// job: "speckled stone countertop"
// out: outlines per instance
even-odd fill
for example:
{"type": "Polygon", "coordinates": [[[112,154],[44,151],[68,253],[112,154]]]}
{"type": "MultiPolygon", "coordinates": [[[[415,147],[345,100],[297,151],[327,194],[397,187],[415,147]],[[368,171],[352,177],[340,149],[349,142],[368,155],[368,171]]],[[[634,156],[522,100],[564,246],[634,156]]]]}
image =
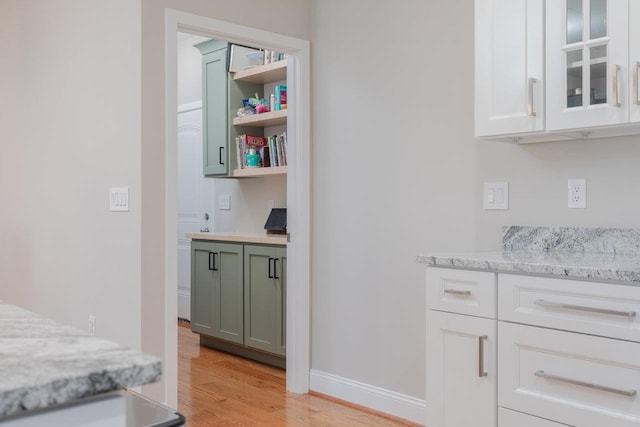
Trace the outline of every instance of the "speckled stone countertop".
{"type": "Polygon", "coordinates": [[[486,252],[462,252],[419,255],[416,261],[430,266],[463,268],[512,273],[557,276],[567,278],[598,280],[640,286],[640,231],[632,229],[549,227],[528,227],[513,226],[505,228],[503,235],[503,250],[486,252]]]}
{"type": "Polygon", "coordinates": [[[81,330],[61,324],[0,300],[0,421],[4,416],[25,413],[30,410],[44,408],[111,391],[157,381],[161,374],[161,360],[117,344],[108,340],[92,336],[81,330]]]}

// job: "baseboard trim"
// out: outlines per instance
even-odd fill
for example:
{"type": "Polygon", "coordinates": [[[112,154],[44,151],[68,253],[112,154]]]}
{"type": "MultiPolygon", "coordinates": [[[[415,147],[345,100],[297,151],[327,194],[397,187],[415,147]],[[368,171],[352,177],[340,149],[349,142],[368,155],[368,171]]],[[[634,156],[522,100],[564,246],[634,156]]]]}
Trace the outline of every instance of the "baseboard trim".
{"type": "Polygon", "coordinates": [[[355,381],[313,369],[310,370],[310,389],[314,391],[398,417],[420,424],[425,424],[426,401],[371,385],[355,381]]]}

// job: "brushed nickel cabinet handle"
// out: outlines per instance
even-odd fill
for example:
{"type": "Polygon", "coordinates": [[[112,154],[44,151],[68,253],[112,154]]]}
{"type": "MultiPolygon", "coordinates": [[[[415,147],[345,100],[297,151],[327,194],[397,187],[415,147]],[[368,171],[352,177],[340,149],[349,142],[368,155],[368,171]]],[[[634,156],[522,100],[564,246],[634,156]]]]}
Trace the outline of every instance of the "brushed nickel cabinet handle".
{"type": "Polygon", "coordinates": [[[484,341],[488,339],[488,335],[483,335],[478,337],[478,351],[479,355],[478,362],[478,376],[481,377],[485,377],[489,374],[485,371],[484,366],[484,341]]]}
{"type": "Polygon", "coordinates": [[[534,87],[537,82],[538,81],[534,78],[529,78],[528,81],[528,94],[527,115],[530,116],[535,117],[536,113],[534,107],[534,95],[535,97],[534,87]]]}
{"type": "Polygon", "coordinates": [[[535,300],[533,304],[545,307],[572,310],[589,312],[594,313],[612,315],[633,318],[637,315],[635,311],[622,311],[605,309],[594,307],[583,306],[551,302],[543,300],[535,300]]]}
{"type": "Polygon", "coordinates": [[[621,91],[619,86],[620,82],[619,73],[621,69],[620,65],[615,64],[613,71],[613,106],[617,107],[621,107],[620,96],[621,91]]]}
{"type": "Polygon", "coordinates": [[[471,291],[463,291],[451,289],[444,289],[444,293],[446,294],[450,294],[462,296],[469,296],[471,295],[471,291]]]}
{"type": "Polygon", "coordinates": [[[564,377],[546,373],[546,372],[542,370],[538,370],[533,374],[537,377],[547,379],[579,386],[606,392],[612,393],[629,397],[633,397],[637,395],[637,390],[632,389],[628,390],[624,390],[582,381],[564,377]]]}
{"type": "Polygon", "coordinates": [[[640,67],[640,62],[636,61],[634,61],[633,66],[633,88],[634,104],[639,105],[640,105],[640,97],[638,81],[638,76],[639,72],[638,71],[640,67]]]}

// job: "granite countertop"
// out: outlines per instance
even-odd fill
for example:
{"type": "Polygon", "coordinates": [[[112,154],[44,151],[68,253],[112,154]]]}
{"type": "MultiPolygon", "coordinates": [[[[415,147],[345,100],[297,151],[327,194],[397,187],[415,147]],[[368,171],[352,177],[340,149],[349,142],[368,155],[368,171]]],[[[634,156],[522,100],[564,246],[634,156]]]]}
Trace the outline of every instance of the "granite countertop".
{"type": "Polygon", "coordinates": [[[492,251],[488,252],[466,252],[431,254],[418,256],[417,262],[432,266],[443,267],[452,267],[518,273],[558,276],[569,278],[622,282],[640,286],[640,256],[634,255],[623,255],[600,253],[525,251],[492,251]]]}
{"type": "Polygon", "coordinates": [[[162,373],[160,360],[102,338],[94,337],[79,329],[63,325],[16,306],[0,301],[0,419],[5,416],[24,413],[30,410],[48,407],[116,390],[157,381],[162,373]]]}
{"type": "Polygon", "coordinates": [[[287,245],[287,237],[284,235],[268,235],[264,233],[228,232],[201,232],[197,233],[190,233],[186,234],[186,237],[196,240],[203,240],[229,242],[242,243],[271,244],[276,245],[287,245]]]}
{"type": "Polygon", "coordinates": [[[417,262],[432,266],[474,269],[513,273],[556,276],[567,278],[585,279],[616,282],[640,286],[640,230],[634,229],[509,226],[505,228],[503,234],[503,251],[437,253],[417,256],[417,262]]]}

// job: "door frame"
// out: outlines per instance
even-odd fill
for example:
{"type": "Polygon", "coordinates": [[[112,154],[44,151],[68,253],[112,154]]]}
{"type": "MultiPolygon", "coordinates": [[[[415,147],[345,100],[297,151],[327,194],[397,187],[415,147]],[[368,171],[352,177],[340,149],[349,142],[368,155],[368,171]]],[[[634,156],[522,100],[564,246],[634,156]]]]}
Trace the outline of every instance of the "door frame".
{"type": "Polygon", "coordinates": [[[310,47],[309,41],[170,9],[165,9],[165,133],[166,173],[164,186],[165,196],[165,314],[165,399],[170,404],[177,403],[177,244],[176,240],[177,212],[177,32],[186,32],[232,42],[285,52],[288,56],[287,78],[288,94],[288,109],[287,132],[292,143],[288,148],[287,201],[288,215],[288,230],[291,236],[288,244],[287,291],[287,339],[286,390],[297,393],[307,393],[309,389],[310,357],[310,276],[311,220],[310,47]]]}

